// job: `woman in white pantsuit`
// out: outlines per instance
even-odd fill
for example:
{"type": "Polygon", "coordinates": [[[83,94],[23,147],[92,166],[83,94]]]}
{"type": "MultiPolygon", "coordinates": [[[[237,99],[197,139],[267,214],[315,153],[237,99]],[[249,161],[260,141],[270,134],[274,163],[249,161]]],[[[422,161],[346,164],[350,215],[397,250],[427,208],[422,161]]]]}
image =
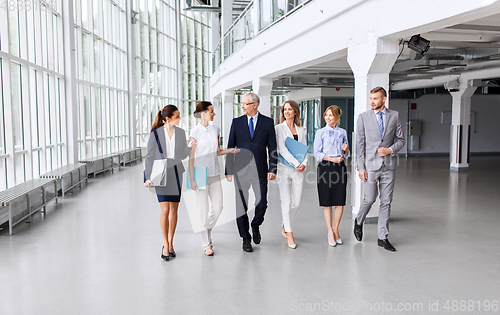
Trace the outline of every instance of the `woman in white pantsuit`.
{"type": "Polygon", "coordinates": [[[279,162],[278,167],[277,178],[280,194],[283,221],[282,232],[287,240],[289,248],[294,249],[296,248],[294,236],[292,231],[291,224],[301,202],[303,183],[303,172],[306,166],[307,158],[301,163],[290,153],[285,144],[286,139],[289,137],[306,145],[306,135],[305,128],[301,127],[300,112],[299,106],[294,100],[289,100],[284,103],[281,109],[281,123],[275,126],[277,142],[278,152],[287,162],[291,164],[294,168],[279,162]]]}
{"type": "Polygon", "coordinates": [[[214,256],[211,233],[223,208],[223,200],[222,187],[220,181],[220,168],[217,156],[229,153],[238,153],[238,149],[225,150],[221,151],[219,145],[220,129],[216,125],[208,123],[213,121],[215,114],[214,109],[211,103],[203,101],[197,104],[196,109],[193,114],[197,118],[199,118],[199,123],[190,131],[190,141],[194,139],[197,143],[190,152],[189,167],[189,171],[191,187],[195,191],[202,227],[201,235],[202,239],[202,246],[207,256],[214,256]],[[194,167],[207,167],[207,185],[206,189],[198,189],[194,179],[194,167]],[[209,197],[211,202],[211,208],[209,204],[209,197]]]}

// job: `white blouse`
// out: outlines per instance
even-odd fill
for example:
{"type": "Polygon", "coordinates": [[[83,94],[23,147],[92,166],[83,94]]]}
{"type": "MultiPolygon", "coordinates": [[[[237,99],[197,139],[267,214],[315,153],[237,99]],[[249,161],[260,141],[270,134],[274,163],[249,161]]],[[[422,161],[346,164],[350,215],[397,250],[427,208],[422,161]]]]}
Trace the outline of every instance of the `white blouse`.
{"type": "Polygon", "coordinates": [[[165,132],[166,144],[166,158],[169,159],[173,159],[175,155],[175,127],[174,130],[174,134],[173,132],[171,139],[169,136],[168,132],[166,128],[164,128],[165,132]]]}
{"type": "Polygon", "coordinates": [[[213,124],[210,124],[206,127],[198,123],[190,132],[190,137],[194,138],[197,142],[195,150],[195,167],[207,167],[207,177],[220,176],[220,169],[217,152],[218,152],[218,137],[220,134],[220,128],[213,124]]]}

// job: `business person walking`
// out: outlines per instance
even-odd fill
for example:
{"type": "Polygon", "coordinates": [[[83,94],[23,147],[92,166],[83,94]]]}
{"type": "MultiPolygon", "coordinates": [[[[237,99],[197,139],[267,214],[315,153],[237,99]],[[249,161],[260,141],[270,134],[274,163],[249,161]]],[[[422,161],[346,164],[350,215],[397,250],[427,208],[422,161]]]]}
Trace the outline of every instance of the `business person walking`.
{"type": "Polygon", "coordinates": [[[274,180],[277,172],[277,151],[276,138],[273,120],[257,111],[260,101],[259,97],[254,93],[248,93],[243,96],[241,105],[244,115],[233,119],[230,130],[227,148],[239,148],[241,152],[234,154],[228,154],[226,160],[226,177],[228,181],[232,182],[234,174],[235,184],[237,224],[240,236],[243,240],[243,251],[252,252],[251,238],[258,245],[261,241],[260,226],[263,222],[267,206],[267,198],[268,180],[274,180]],[[254,191],[256,201],[254,218],[251,223],[252,231],[252,236],[249,232],[249,223],[247,214],[248,206],[248,195],[251,185],[254,191]]]}
{"type": "Polygon", "coordinates": [[[380,203],[378,223],[378,245],[391,252],[396,250],[388,240],[390,209],[393,196],[396,164],[394,156],[405,144],[402,125],[398,112],[384,107],[388,95],[383,87],[375,87],[370,92],[371,109],[359,115],[356,130],[356,151],[357,157],[356,164],[359,176],[364,182],[364,196],[357,216],[354,221],[354,234],[358,242],[362,240],[363,232],[362,227],[366,217],[377,197],[379,190],[380,194],[380,203]]]}
{"type": "Polygon", "coordinates": [[[338,126],[342,112],[338,106],[332,105],[325,110],[324,114],[324,118],[327,123],[325,127],[317,131],[314,140],[314,153],[315,157],[319,163],[317,167],[317,185],[319,204],[324,207],[324,215],[328,233],[328,244],[333,247],[343,244],[339,234],[339,226],[346,201],[347,170],[344,159],[350,156],[349,148],[347,138],[347,132],[338,126]],[[333,215],[334,223],[332,227],[332,207],[334,207],[334,211],[333,215]]]}
{"type": "Polygon", "coordinates": [[[189,162],[189,180],[192,188],[195,192],[197,204],[199,209],[202,228],[201,235],[202,241],[202,245],[205,255],[210,256],[214,255],[212,240],[212,230],[215,226],[218,218],[223,210],[223,193],[221,184],[220,171],[218,156],[230,153],[238,153],[239,149],[221,150],[219,145],[220,131],[219,127],[214,124],[210,124],[213,120],[215,116],[214,106],[209,102],[203,101],[198,103],[193,114],[196,118],[199,118],[199,123],[190,131],[190,141],[195,140],[197,144],[193,148],[190,153],[189,162]],[[195,167],[207,168],[207,185],[206,189],[199,189],[195,181],[194,172],[195,167]],[[208,204],[210,199],[211,205],[208,204]]]}
{"type": "Polygon", "coordinates": [[[155,187],[157,198],[161,208],[160,225],[162,233],[163,243],[161,258],[166,261],[177,256],[173,246],[173,242],[177,221],[177,217],[178,208],[181,196],[182,175],[185,171],[181,161],[186,158],[196,141],[192,140],[187,145],[185,131],[178,127],[181,118],[180,113],[177,107],[173,105],[168,105],[159,111],[153,124],[147,146],[147,154],[145,158],[144,185],[149,188],[160,183],[153,183],[150,178],[153,166],[154,160],[167,159],[167,186],[155,187]]]}
{"type": "Polygon", "coordinates": [[[289,248],[295,249],[296,245],[291,226],[291,224],[301,202],[303,185],[303,172],[306,168],[307,158],[301,163],[290,152],[286,146],[285,142],[287,138],[291,138],[306,145],[306,133],[305,128],[301,127],[300,112],[299,106],[293,99],[285,102],[281,108],[281,123],[275,126],[278,154],[282,156],[287,162],[291,164],[294,168],[279,162],[277,179],[280,195],[283,222],[282,229],[282,233],[287,240],[289,248]]]}

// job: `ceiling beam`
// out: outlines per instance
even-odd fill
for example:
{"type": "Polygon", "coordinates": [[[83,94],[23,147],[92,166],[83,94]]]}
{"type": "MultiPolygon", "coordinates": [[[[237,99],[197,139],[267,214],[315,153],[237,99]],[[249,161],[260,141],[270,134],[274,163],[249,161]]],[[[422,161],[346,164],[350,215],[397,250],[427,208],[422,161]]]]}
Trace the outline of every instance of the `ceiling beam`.
{"type": "Polygon", "coordinates": [[[407,90],[430,87],[440,86],[447,82],[455,80],[459,80],[484,79],[489,79],[496,78],[500,77],[500,67],[491,68],[471,71],[462,72],[460,75],[450,75],[438,76],[427,80],[421,79],[396,82],[391,85],[390,90],[394,91],[401,90],[407,90]]]}

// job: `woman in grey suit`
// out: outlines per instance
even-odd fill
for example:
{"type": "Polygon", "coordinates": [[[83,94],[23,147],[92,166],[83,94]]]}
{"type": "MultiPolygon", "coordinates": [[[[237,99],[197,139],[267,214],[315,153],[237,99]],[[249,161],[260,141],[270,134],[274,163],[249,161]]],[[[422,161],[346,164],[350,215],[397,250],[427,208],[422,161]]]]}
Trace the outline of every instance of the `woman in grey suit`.
{"type": "Polygon", "coordinates": [[[148,188],[158,184],[151,181],[151,174],[154,160],[167,159],[167,182],[166,186],[155,186],[158,201],[161,209],[160,224],[162,232],[163,244],[161,258],[166,261],[176,256],[173,245],[173,240],[177,222],[177,213],[181,195],[182,179],[182,175],[185,170],[182,164],[182,160],[188,157],[192,147],[197,141],[191,141],[187,145],[185,131],[178,127],[181,118],[180,113],[177,107],[173,105],[168,105],[158,112],[155,122],[153,124],[147,146],[147,154],[145,159],[144,184],[148,188]]]}

